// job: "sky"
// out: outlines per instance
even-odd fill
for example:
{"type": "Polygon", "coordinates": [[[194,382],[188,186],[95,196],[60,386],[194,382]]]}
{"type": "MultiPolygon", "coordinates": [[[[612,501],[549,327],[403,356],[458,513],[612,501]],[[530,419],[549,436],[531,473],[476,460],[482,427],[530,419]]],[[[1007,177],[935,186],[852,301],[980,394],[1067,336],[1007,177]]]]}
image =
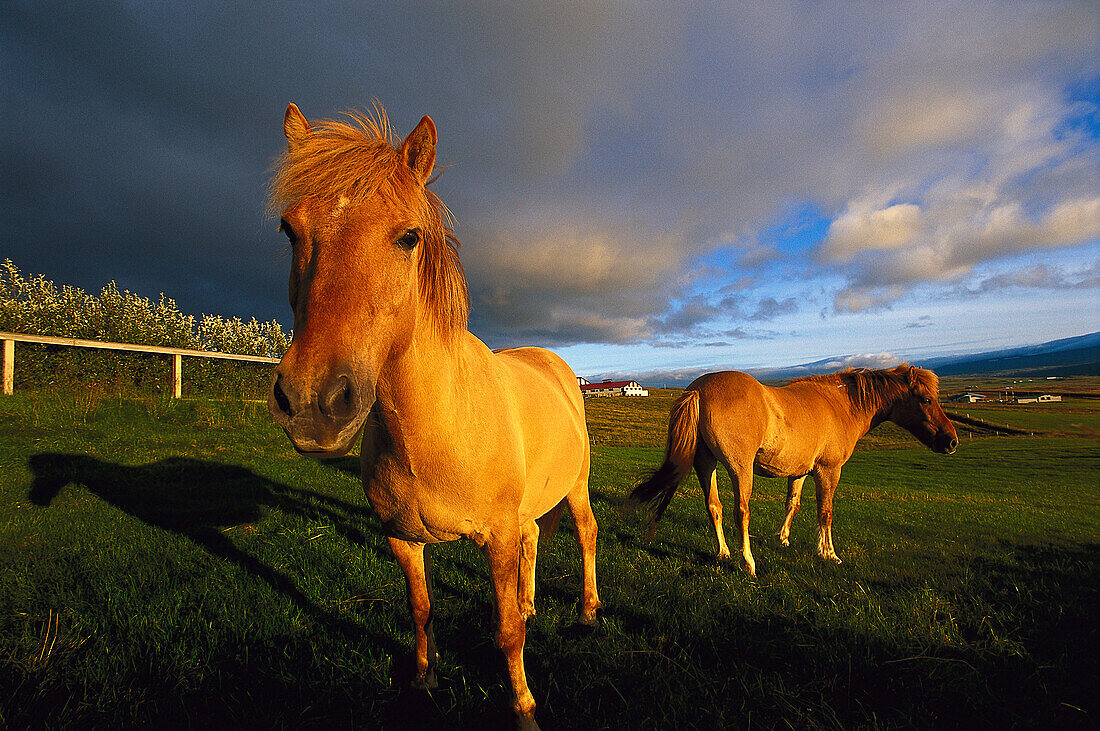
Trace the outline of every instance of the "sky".
{"type": "Polygon", "coordinates": [[[283,151],[282,116],[291,100],[312,120],[381,103],[400,136],[428,113],[439,130],[435,191],[454,213],[471,296],[470,329],[492,347],[539,345],[551,348],[588,378],[629,377],[650,384],[685,382],[711,369],[761,370],[811,362],[874,366],[1041,342],[1100,330],[1100,4],[1085,2],[794,2],[742,3],[587,2],[487,3],[284,2],[0,2],[0,90],[8,113],[0,140],[0,258],[11,258],[21,270],[96,292],[108,281],[152,299],[164,292],[182,311],[292,323],[286,292],[289,263],[283,238],[264,208],[272,161],[283,151]]]}

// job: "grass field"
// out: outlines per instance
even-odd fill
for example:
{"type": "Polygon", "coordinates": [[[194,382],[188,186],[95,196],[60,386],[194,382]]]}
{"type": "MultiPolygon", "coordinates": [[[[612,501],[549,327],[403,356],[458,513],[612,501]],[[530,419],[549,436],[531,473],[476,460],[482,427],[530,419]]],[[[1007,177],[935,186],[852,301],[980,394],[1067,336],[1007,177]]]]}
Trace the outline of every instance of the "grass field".
{"type": "MultiPolygon", "coordinates": [[[[578,556],[567,525],[539,551],[537,615],[529,624],[526,666],[543,728],[792,728],[1095,727],[1100,719],[1100,570],[1100,456],[1096,408],[1087,401],[1028,412],[998,412],[984,420],[1034,429],[1036,436],[971,436],[953,457],[932,454],[896,429],[876,429],[849,463],[838,491],[833,534],[843,565],[826,565],[814,558],[813,501],[809,494],[786,550],[769,540],[782,514],[784,482],[758,479],[752,504],[756,580],[718,562],[698,487],[685,482],[653,538],[620,505],[636,478],[660,459],[671,389],[646,398],[587,401],[593,448],[592,498],[601,531],[598,560],[603,617],[595,631],[574,625],[579,593],[578,556]]],[[[489,589],[483,557],[466,542],[434,547],[441,687],[430,695],[407,689],[411,636],[402,579],[361,493],[355,459],[316,463],[295,455],[259,404],[163,401],[26,393],[0,399],[0,728],[483,727],[509,722],[503,661],[491,640],[489,589]]]]}

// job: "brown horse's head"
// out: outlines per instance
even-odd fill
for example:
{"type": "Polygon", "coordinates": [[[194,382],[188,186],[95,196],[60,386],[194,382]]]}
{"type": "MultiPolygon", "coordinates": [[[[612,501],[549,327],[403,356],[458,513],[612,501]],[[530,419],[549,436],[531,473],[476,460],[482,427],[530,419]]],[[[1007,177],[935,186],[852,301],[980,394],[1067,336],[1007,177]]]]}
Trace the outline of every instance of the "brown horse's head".
{"type": "Polygon", "coordinates": [[[955,428],[938,403],[938,378],[932,371],[904,364],[885,372],[892,375],[900,387],[889,411],[888,418],[908,431],[929,448],[939,453],[952,454],[957,449],[958,441],[955,428]]]}
{"type": "Polygon", "coordinates": [[[377,384],[391,362],[405,351],[421,327],[445,339],[467,323],[468,296],[445,206],[426,187],[435,163],[436,128],[426,115],[399,146],[392,144],[386,114],[378,107],[375,117],[351,115],[353,124],[330,121],[311,126],[292,103],[283,119],[288,148],[279,163],[271,189],[271,210],[281,216],[280,230],[289,238],[292,257],[289,297],[294,316],[294,339],[276,369],[268,407],[300,453],[329,458],[345,454],[353,445],[375,401],[377,384]]]}

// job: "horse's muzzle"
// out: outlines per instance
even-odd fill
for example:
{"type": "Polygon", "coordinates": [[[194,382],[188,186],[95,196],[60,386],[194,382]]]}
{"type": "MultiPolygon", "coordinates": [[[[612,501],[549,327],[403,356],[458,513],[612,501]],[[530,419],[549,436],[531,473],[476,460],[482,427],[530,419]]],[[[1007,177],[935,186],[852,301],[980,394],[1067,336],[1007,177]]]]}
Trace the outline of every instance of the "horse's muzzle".
{"type": "Polygon", "coordinates": [[[295,387],[292,381],[278,370],[268,400],[270,412],[277,423],[284,429],[296,450],[305,455],[317,457],[339,457],[347,453],[352,447],[365,419],[363,401],[352,376],[345,373],[331,374],[314,393],[295,387]]]}
{"type": "Polygon", "coordinates": [[[935,451],[949,455],[953,454],[957,450],[958,444],[958,440],[956,435],[944,432],[942,432],[936,436],[935,451]]]}

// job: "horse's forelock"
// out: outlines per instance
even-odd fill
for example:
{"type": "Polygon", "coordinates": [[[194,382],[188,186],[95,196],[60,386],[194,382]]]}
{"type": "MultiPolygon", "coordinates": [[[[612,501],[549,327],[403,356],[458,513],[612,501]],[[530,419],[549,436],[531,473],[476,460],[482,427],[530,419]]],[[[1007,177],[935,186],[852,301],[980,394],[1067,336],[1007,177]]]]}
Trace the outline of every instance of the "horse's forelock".
{"type": "Polygon", "coordinates": [[[335,201],[342,197],[354,204],[364,200],[372,195],[398,172],[400,157],[394,146],[387,117],[379,106],[373,115],[357,112],[347,112],[349,121],[325,120],[315,123],[309,136],[288,148],[276,163],[269,194],[269,210],[277,216],[287,204],[309,197],[335,201]]]}
{"type": "Polygon", "coordinates": [[[268,198],[269,213],[278,217],[289,203],[309,197],[355,205],[380,192],[407,202],[415,196],[422,199],[415,202],[427,222],[422,231],[422,246],[419,265],[420,294],[432,321],[442,334],[447,335],[465,328],[468,320],[469,298],[463,269],[457,253],[459,243],[453,232],[450,211],[433,192],[424,188],[422,197],[417,194],[418,185],[412,172],[402,163],[385,110],[376,103],[373,112],[347,112],[348,121],[326,120],[313,124],[310,136],[287,151],[277,160],[268,198]]]}
{"type": "Polygon", "coordinates": [[[939,396],[939,378],[933,371],[918,367],[913,367],[911,373],[911,378],[916,391],[934,399],[939,396]]]}

